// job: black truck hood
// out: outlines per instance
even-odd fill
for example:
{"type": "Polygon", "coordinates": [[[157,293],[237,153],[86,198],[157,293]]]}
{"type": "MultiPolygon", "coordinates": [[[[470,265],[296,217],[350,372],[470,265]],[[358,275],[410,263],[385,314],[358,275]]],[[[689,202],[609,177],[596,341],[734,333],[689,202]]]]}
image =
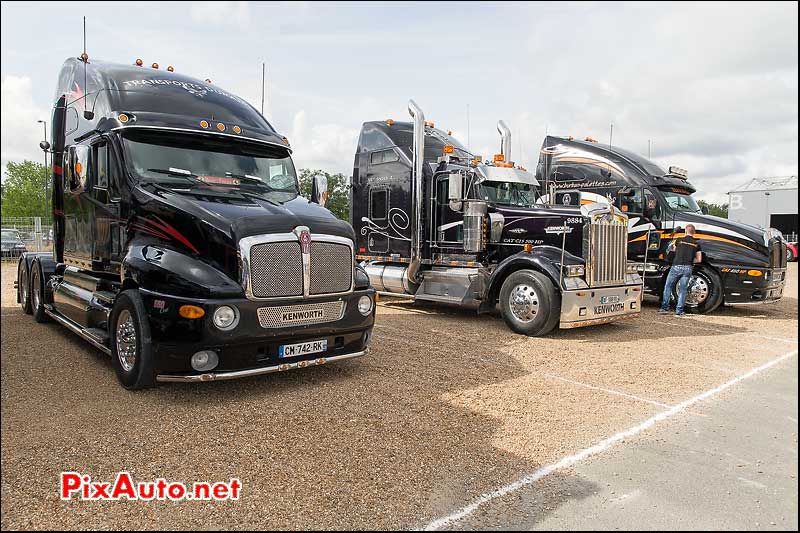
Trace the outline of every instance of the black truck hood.
{"type": "Polygon", "coordinates": [[[698,231],[705,233],[717,231],[724,234],[755,242],[757,244],[762,246],[766,245],[764,238],[765,233],[763,229],[734,221],[710,215],[705,215],[700,213],[684,212],[677,212],[674,219],[676,227],[681,227],[685,228],[686,224],[691,223],[695,225],[698,231]]]}
{"type": "Polygon", "coordinates": [[[271,201],[230,194],[219,195],[210,190],[207,195],[198,190],[191,192],[179,192],[158,185],[140,184],[133,189],[133,215],[128,219],[128,236],[130,240],[156,242],[194,256],[226,273],[233,279],[238,279],[238,243],[241,238],[262,234],[291,233],[298,226],[307,226],[311,234],[325,234],[354,239],[353,229],[349,224],[336,218],[330,211],[299,196],[281,193],[269,194],[271,201]]]}

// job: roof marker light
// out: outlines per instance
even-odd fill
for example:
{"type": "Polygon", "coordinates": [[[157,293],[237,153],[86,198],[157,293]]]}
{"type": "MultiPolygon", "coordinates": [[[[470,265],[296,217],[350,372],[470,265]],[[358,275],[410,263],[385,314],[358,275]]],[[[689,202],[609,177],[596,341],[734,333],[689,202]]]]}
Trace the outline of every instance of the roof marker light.
{"type": "Polygon", "coordinates": [[[172,66],[168,66],[167,69],[167,71],[172,72],[174,72],[174,68],[172,66]]]}
{"type": "Polygon", "coordinates": [[[387,119],[386,122],[389,125],[393,125],[395,121],[392,119],[387,119]]]}
{"type": "Polygon", "coordinates": [[[495,163],[502,162],[504,161],[504,155],[502,154],[494,154],[494,158],[493,159],[495,163]]]}
{"type": "Polygon", "coordinates": [[[435,126],[434,122],[430,121],[432,122],[425,121],[424,124],[425,128],[426,127],[434,128],[435,126]]]}
{"type": "Polygon", "coordinates": [[[152,65],[153,70],[154,69],[158,69],[159,67],[158,63],[155,63],[155,61],[152,65]]]}
{"type": "Polygon", "coordinates": [[[453,133],[452,130],[448,130],[447,134],[449,135],[447,136],[452,136],[453,133]]]}
{"type": "Polygon", "coordinates": [[[213,83],[212,82],[212,80],[207,78],[206,80],[205,78],[205,82],[209,84],[213,83]]]}
{"type": "Polygon", "coordinates": [[[220,122],[221,123],[218,123],[216,127],[220,132],[225,131],[226,128],[224,124],[220,122]]]}
{"type": "Polygon", "coordinates": [[[136,59],[135,64],[138,66],[142,66],[143,64],[143,60],[139,58],[140,59],[136,59]]]}
{"type": "Polygon", "coordinates": [[[129,115],[123,113],[119,115],[119,121],[123,123],[127,123],[129,119],[129,115]]]}
{"type": "Polygon", "coordinates": [[[205,120],[201,120],[200,122],[200,126],[205,129],[206,129],[209,127],[209,123],[205,120]]]}
{"type": "Polygon", "coordinates": [[[283,137],[282,139],[285,145],[286,144],[288,146],[290,145],[289,141],[287,137],[283,137]]]}
{"type": "Polygon", "coordinates": [[[444,145],[443,149],[443,153],[448,154],[450,154],[454,153],[454,146],[452,145],[444,145]]]}
{"type": "Polygon", "coordinates": [[[585,139],[586,142],[589,142],[595,143],[599,142],[595,139],[587,136],[585,139]]]}
{"type": "Polygon", "coordinates": [[[237,134],[241,133],[241,128],[238,126],[234,126],[233,129],[233,131],[237,134]]]}
{"type": "Polygon", "coordinates": [[[84,62],[88,62],[88,58],[89,58],[88,54],[85,52],[83,52],[80,57],[84,62]]]}

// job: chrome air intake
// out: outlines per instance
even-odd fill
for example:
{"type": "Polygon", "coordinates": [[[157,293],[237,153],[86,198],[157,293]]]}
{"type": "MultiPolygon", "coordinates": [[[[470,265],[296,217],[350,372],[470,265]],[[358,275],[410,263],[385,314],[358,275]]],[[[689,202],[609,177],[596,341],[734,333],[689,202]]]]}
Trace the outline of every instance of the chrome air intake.
{"type": "Polygon", "coordinates": [[[467,252],[480,252],[485,249],[484,234],[484,225],[486,221],[487,203],[479,200],[467,200],[463,202],[464,208],[463,238],[464,250],[467,252]]]}

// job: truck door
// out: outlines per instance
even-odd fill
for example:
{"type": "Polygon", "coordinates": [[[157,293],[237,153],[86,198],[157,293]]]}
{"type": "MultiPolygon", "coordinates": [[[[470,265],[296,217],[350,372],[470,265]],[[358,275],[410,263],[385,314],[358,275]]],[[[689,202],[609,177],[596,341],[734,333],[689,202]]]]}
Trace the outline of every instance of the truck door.
{"type": "Polygon", "coordinates": [[[93,260],[102,264],[104,268],[110,268],[112,263],[119,259],[119,255],[121,251],[121,216],[120,211],[121,189],[121,171],[118,167],[113,145],[105,139],[100,139],[92,145],[93,175],[93,184],[91,193],[95,210],[94,223],[94,239],[93,260]]]}
{"type": "Polygon", "coordinates": [[[435,177],[435,196],[434,219],[432,226],[434,232],[433,241],[439,249],[449,249],[449,251],[463,251],[463,214],[459,211],[450,208],[449,193],[450,173],[441,173],[435,177]]]}
{"type": "Polygon", "coordinates": [[[653,193],[646,188],[637,187],[628,189],[622,189],[618,195],[618,204],[620,208],[629,218],[629,234],[628,257],[632,259],[640,259],[644,257],[645,249],[649,247],[648,255],[653,258],[654,244],[657,251],[660,238],[659,230],[661,226],[657,202],[653,193]]]}
{"type": "Polygon", "coordinates": [[[84,268],[90,268],[93,249],[93,225],[94,207],[91,196],[91,187],[90,176],[92,165],[92,151],[90,146],[86,144],[71,145],[65,154],[64,175],[65,182],[64,191],[64,260],[68,263],[84,268]]]}

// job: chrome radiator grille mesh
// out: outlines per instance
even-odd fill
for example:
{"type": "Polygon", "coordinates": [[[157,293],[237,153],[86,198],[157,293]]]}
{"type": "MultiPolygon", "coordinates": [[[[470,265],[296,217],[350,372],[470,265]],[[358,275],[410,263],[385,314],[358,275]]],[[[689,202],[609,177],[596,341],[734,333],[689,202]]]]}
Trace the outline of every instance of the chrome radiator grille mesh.
{"type": "Polygon", "coordinates": [[[344,301],[318,303],[269,307],[262,307],[257,310],[260,325],[264,328],[274,328],[324,323],[340,320],[344,313],[344,301]]]}
{"type": "Polygon", "coordinates": [[[340,244],[318,241],[312,241],[310,249],[310,282],[309,293],[313,295],[345,292],[350,290],[353,276],[353,259],[350,246],[340,244]]]}
{"type": "Polygon", "coordinates": [[[253,295],[259,298],[298,296],[303,296],[303,270],[300,244],[296,242],[274,242],[253,246],[250,253],[250,280],[253,295]]]}
{"type": "Polygon", "coordinates": [[[587,262],[587,283],[592,287],[614,286],[624,284],[625,280],[627,264],[627,221],[613,221],[603,220],[589,225],[588,251],[585,255],[587,262]]]}

